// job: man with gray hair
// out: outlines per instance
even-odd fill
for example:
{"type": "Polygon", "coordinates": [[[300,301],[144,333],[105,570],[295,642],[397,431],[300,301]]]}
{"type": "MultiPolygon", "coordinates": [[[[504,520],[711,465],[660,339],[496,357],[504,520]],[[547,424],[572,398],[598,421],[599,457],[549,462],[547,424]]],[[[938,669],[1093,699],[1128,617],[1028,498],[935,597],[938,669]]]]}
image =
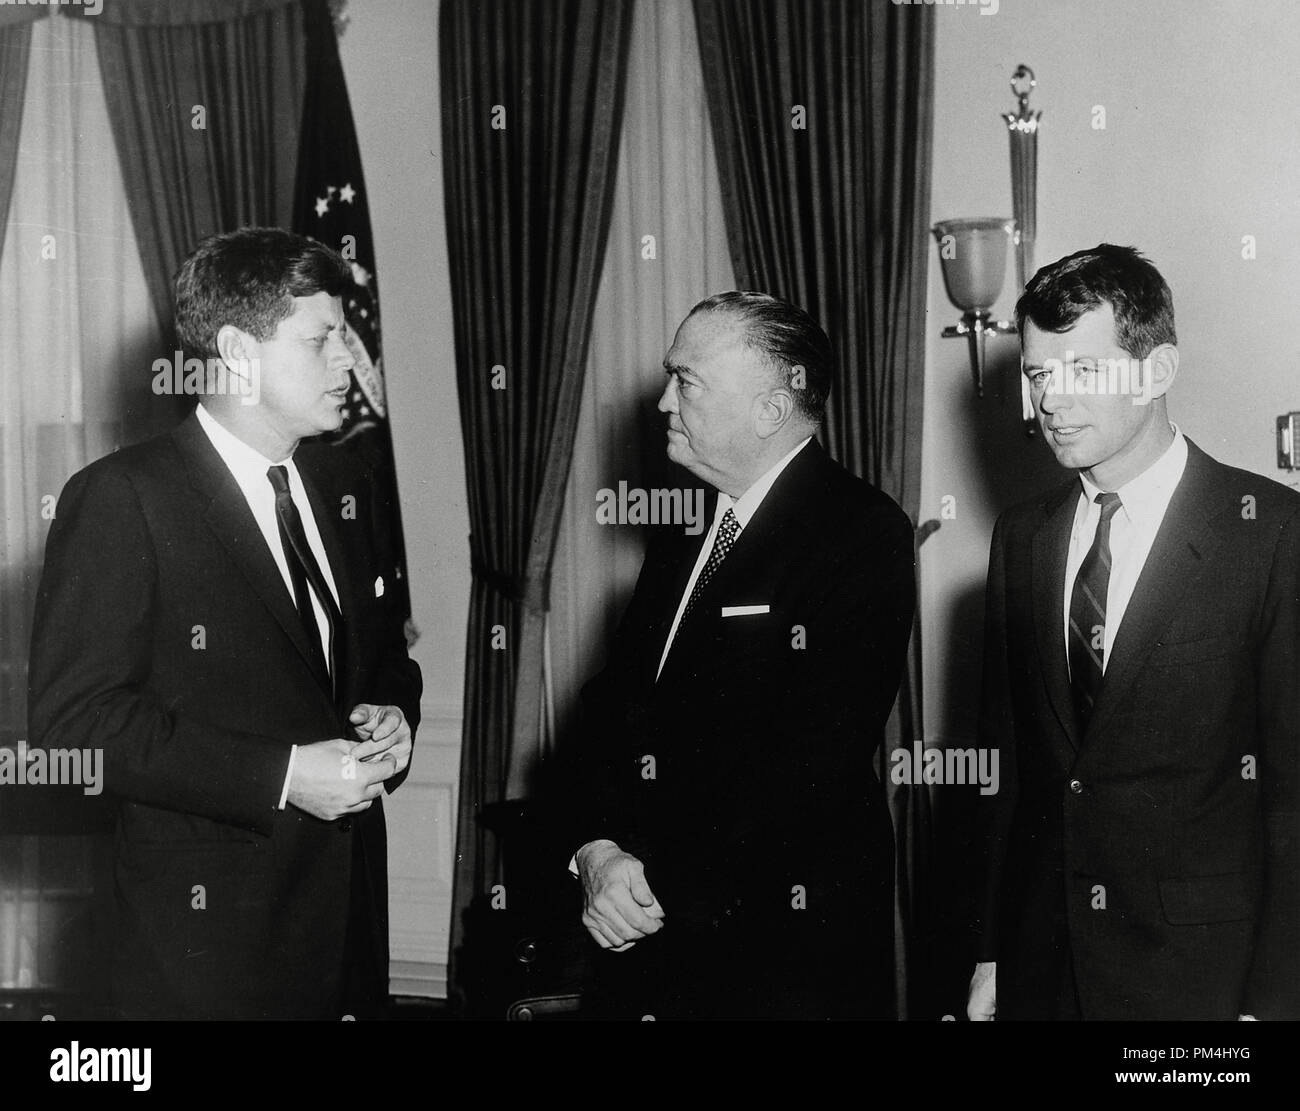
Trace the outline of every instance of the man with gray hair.
{"type": "Polygon", "coordinates": [[[668,380],[657,408],[667,416],[667,456],[718,490],[711,525],[703,537],[677,533],[652,544],[605,669],[584,689],[584,814],[573,865],[583,889],[583,923],[599,948],[595,1008],[613,1018],[884,1018],[893,1016],[893,837],[883,786],[872,766],[898,688],[914,610],[913,535],[907,516],[886,495],[845,471],[815,441],[833,374],[833,351],[824,330],[803,310],[762,293],[730,292],[700,302],[681,325],[663,363],[668,380]]]}

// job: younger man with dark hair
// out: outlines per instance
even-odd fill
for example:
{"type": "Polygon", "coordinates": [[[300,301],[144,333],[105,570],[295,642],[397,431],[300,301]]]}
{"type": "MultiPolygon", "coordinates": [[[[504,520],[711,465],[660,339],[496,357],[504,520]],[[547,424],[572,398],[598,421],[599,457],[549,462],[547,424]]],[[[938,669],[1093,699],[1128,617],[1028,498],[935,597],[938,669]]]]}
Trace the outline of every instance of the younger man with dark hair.
{"type": "Polygon", "coordinates": [[[1168,421],[1166,397],[1179,368],[1171,294],[1159,272],[1135,250],[1103,244],[1056,261],[1035,274],[1017,305],[1023,365],[1045,440],[1060,464],[1077,474],[1055,492],[1005,511],[994,529],[988,580],[981,743],[1001,751],[1002,791],[982,802],[976,966],[967,1010],[971,1019],[1210,1019],[1300,1018],[1300,495],[1268,479],[1215,462],[1168,421]]]}
{"type": "Polygon", "coordinates": [[[113,984],[118,1015],[129,1018],[303,1018],[380,1017],[387,995],[386,845],[381,795],[405,778],[419,711],[420,673],[407,655],[401,624],[384,605],[362,477],[343,469],[331,449],[299,441],[339,428],[352,362],[340,300],[349,269],[335,251],[278,229],[248,228],[206,240],[185,263],[177,279],[177,328],[185,348],[212,365],[211,389],[193,414],[170,434],[118,451],[75,474],[62,492],[47,544],[30,659],[30,737],[37,746],[102,749],[107,787],[120,800],[114,859],[117,923],[113,984]]]}

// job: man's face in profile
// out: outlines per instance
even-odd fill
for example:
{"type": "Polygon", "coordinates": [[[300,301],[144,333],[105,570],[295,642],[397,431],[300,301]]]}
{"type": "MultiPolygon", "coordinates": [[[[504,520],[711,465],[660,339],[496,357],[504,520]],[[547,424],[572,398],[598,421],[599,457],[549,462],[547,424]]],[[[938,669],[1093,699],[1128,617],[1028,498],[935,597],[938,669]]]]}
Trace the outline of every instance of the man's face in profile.
{"type": "Polygon", "coordinates": [[[663,363],[669,379],[657,406],[667,417],[668,457],[700,478],[724,490],[754,456],[758,446],[752,415],[766,384],[756,366],[756,356],[743,341],[739,327],[726,313],[705,311],[687,318],[680,327],[663,363]]]}
{"type": "Polygon", "coordinates": [[[1024,373],[1029,378],[1031,398],[1047,444],[1062,467],[1089,472],[1099,466],[1123,473],[1126,457],[1137,453],[1142,437],[1157,416],[1156,409],[1134,384],[1136,375],[1151,375],[1152,366],[1134,358],[1117,343],[1113,307],[1106,303],[1082,315],[1073,327],[1061,333],[1043,331],[1030,320],[1025,320],[1022,353],[1024,373]],[[1130,375],[1129,389],[1117,388],[1117,378],[1107,370],[1120,364],[1122,360],[1130,375]]]}
{"type": "Polygon", "coordinates": [[[345,323],[340,299],[321,291],[310,296],[294,298],[294,311],[279,323],[273,335],[265,341],[254,341],[252,354],[258,360],[254,372],[260,375],[260,414],[263,421],[290,442],[337,430],[342,425],[342,411],[350,384],[350,372],[354,362],[344,339],[345,323]]]}

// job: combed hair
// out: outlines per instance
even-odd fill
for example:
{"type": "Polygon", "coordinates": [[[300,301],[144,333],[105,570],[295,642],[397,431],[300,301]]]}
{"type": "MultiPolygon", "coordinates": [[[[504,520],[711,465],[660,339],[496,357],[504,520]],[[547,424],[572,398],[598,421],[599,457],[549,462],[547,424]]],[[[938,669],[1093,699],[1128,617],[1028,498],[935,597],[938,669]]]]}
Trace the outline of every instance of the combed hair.
{"type": "Polygon", "coordinates": [[[822,327],[803,309],[766,293],[749,291],[730,291],[713,295],[698,303],[689,314],[719,311],[731,314],[741,326],[745,343],[766,360],[795,398],[799,411],[815,424],[822,421],[832,381],[835,357],[831,342],[822,327]],[[802,388],[796,388],[793,377],[796,366],[804,369],[802,388]]]}
{"type": "Polygon", "coordinates": [[[1159,344],[1177,344],[1171,290],[1157,269],[1135,248],[1102,243],[1094,248],[1077,252],[1037,270],[1016,304],[1016,323],[1023,336],[1026,319],[1045,332],[1060,333],[1071,329],[1083,314],[1109,302],[1113,309],[1117,342],[1132,358],[1143,359],[1159,344]]]}
{"type": "Polygon", "coordinates": [[[320,292],[341,297],[352,279],[349,264],[335,251],[306,237],[275,228],[247,227],[205,238],[182,265],[175,279],[175,326],[180,344],[188,355],[209,358],[217,357],[216,336],[222,326],[234,325],[259,340],[271,338],[280,322],[293,313],[293,298],[311,296],[320,292]]]}

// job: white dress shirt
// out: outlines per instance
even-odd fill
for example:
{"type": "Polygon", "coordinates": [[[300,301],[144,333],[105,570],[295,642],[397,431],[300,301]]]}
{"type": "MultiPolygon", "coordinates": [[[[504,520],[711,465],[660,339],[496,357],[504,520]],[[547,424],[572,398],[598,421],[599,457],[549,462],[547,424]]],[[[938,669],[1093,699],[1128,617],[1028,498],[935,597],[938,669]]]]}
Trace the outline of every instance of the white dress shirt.
{"type": "MultiPolygon", "coordinates": [[[[278,462],[270,460],[241,440],[217,421],[200,402],[196,410],[198,422],[240,488],[275,561],[291,601],[296,606],[289,566],[280,538],[274,490],[267,475],[270,466],[279,465],[286,467],[291,498],[299,513],[309,547],[340,610],[338,591],[313,512],[300,476],[291,457],[278,462]]],[[[309,590],[322,645],[328,645],[330,635],[328,618],[314,590],[309,590]]],[[[285,806],[296,753],[296,744],[291,750],[289,763],[279,804],[281,810],[285,806]]]]}
{"type": "MultiPolygon", "coordinates": [[[[1174,425],[1174,439],[1164,453],[1143,472],[1115,491],[1120,496],[1121,506],[1111,518],[1110,535],[1111,568],[1107,592],[1104,637],[1103,674],[1110,660],[1113,643],[1175,489],[1183,476],[1188,456],[1186,440],[1178,427],[1174,425]]],[[[1081,474],[1082,489],[1077,504],[1067,560],[1063,594],[1062,635],[1069,659],[1069,613],[1075,580],[1081,565],[1094,541],[1100,517],[1100,508],[1094,500],[1102,490],[1081,474]]]]}
{"type": "Polygon", "coordinates": [[[711,553],[722,520],[727,510],[731,509],[740,527],[736,535],[737,540],[784,469],[811,440],[811,436],[805,438],[758,479],[737,500],[720,491],[714,518],[691,574],[687,582],[661,655],[656,680],[661,673],[693,589],[711,553]]]}

